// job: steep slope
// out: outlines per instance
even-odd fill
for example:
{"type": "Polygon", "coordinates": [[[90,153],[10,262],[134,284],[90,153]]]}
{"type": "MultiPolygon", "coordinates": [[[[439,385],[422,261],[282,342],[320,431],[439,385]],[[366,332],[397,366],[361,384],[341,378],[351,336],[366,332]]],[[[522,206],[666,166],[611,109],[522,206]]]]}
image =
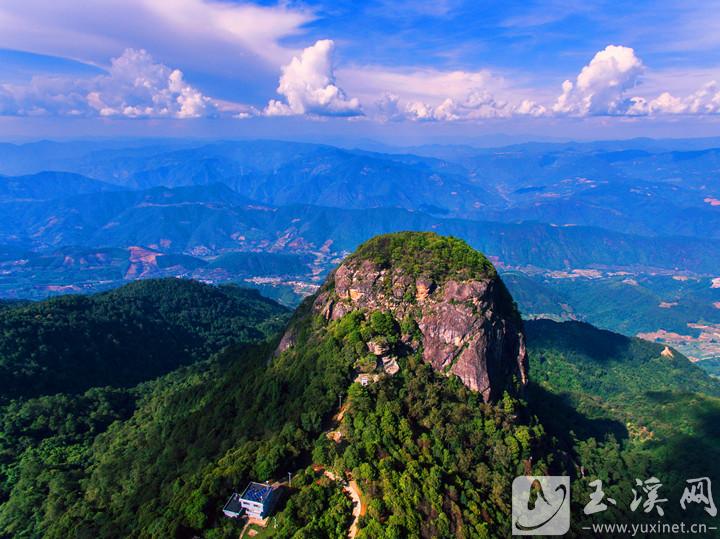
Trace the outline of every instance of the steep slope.
{"type": "MultiPolygon", "coordinates": [[[[621,436],[641,437],[643,428],[652,430],[654,437],[662,440],[680,433],[693,434],[679,420],[684,414],[678,413],[689,395],[704,395],[712,400],[720,398],[720,384],[711,378],[699,367],[677,352],[660,345],[598,329],[588,324],[577,322],[558,323],[548,320],[526,321],[533,383],[555,394],[561,394],[569,399],[575,409],[587,414],[594,414],[619,421],[626,427],[620,431],[621,436]],[[657,414],[658,396],[664,394],[673,395],[678,398],[676,405],[666,405],[674,409],[672,413],[657,414]],[[670,424],[664,421],[677,414],[670,424]]],[[[704,440],[698,440],[700,446],[704,440]]]]}
{"type": "MultiPolygon", "coordinates": [[[[312,472],[302,471],[311,461],[335,469],[340,478],[366,455],[357,444],[343,453],[325,435],[341,396],[351,400],[354,414],[362,411],[355,377],[361,371],[376,380],[379,388],[391,383],[400,393],[388,393],[389,416],[364,451],[385,451],[397,425],[401,436],[414,446],[411,456],[437,443],[436,422],[459,427],[444,434],[451,450],[444,463],[438,452],[430,464],[417,462],[418,479],[436,486],[432,494],[425,495],[415,524],[398,522],[397,531],[419,530],[417,520],[432,515],[435,497],[445,490],[441,480],[447,476],[463,496],[480,501],[492,517],[473,512],[466,503],[451,510],[462,513],[452,518],[461,524],[431,526],[443,536],[465,522],[482,529],[496,529],[508,519],[503,508],[509,501],[507,493],[493,493],[493,482],[518,473],[538,434],[515,418],[512,398],[506,395],[502,409],[485,403],[482,394],[466,387],[458,376],[434,367],[424,360],[423,345],[444,334],[440,327],[450,321],[440,319],[430,340],[422,338],[422,311],[438,308],[455,309],[473,321],[466,328],[467,346],[476,352],[465,360],[484,369],[493,362],[504,368],[490,374],[487,399],[503,399],[503,390],[516,391],[525,359],[520,347],[517,313],[487,259],[460,241],[428,234],[400,234],[371,241],[346,261],[350,266],[372,258],[394,276],[405,275],[417,293],[413,299],[402,293],[407,309],[398,304],[396,312],[410,315],[399,321],[388,309],[356,308],[335,319],[321,317],[313,304],[322,305],[321,294],[308,301],[296,312],[288,339],[293,342],[268,363],[274,346],[230,350],[215,360],[167,376],[164,380],[143,386],[141,403],[130,419],[114,423],[87,451],[85,464],[72,464],[70,447],[56,452],[55,462],[40,448],[30,451],[21,461],[4,507],[0,511],[0,530],[40,530],[48,537],[124,535],[146,537],[234,536],[239,530],[217,513],[228,491],[248,480],[280,478],[290,471],[295,474],[294,493],[278,517],[278,537],[288,537],[302,529],[310,538],[341,537],[347,528],[335,528],[346,520],[341,497],[329,507],[318,505],[319,499],[335,500],[328,490],[316,491],[312,472]],[[31,463],[43,462],[64,478],[59,489],[33,476],[31,463]],[[457,288],[464,282],[475,302],[446,300],[440,290],[457,288]],[[485,462],[494,472],[465,486],[471,468],[485,462]],[[317,522],[297,509],[296,499],[307,502],[314,499],[317,522]],[[395,354],[383,367],[371,351],[390,346],[395,354]],[[485,349],[503,350],[502,330],[511,354],[492,358],[485,349]],[[432,279],[435,286],[423,300],[422,279],[432,279]],[[41,508],[30,516],[24,498],[36,500],[41,508]],[[473,434],[479,422],[486,425],[487,438],[473,434]],[[457,469],[442,469],[455,459],[464,463],[457,469]],[[65,508],[61,519],[50,518],[61,506],[65,508]],[[411,319],[414,309],[421,315],[417,324],[411,319]]],[[[383,518],[394,509],[371,504],[372,515],[383,518]]],[[[450,335],[449,343],[459,351],[466,349],[450,335]]],[[[355,422],[358,436],[365,436],[360,422],[355,422]]],[[[369,479],[358,471],[357,479],[369,479]]]]}
{"type": "MultiPolygon", "coordinates": [[[[573,479],[573,536],[583,536],[582,526],[592,521],[581,517],[594,478],[603,478],[607,492],[624,506],[610,509],[607,519],[657,522],[656,515],[624,513],[634,478],[661,477],[672,500],[680,496],[685,478],[718,474],[720,459],[716,448],[720,386],[675,351],[670,358],[662,347],[576,324],[527,322],[529,381],[522,383],[527,367],[520,349],[522,329],[512,302],[487,259],[460,241],[429,234],[404,233],[372,239],[344,261],[319,292],[296,311],[281,342],[231,348],[208,361],[186,367],[133,390],[140,397],[128,411],[119,395],[92,391],[68,400],[29,401],[30,406],[6,409],[13,434],[5,439],[15,455],[0,498],[0,535],[60,537],[236,537],[242,525],[223,517],[220,508],[231,491],[250,480],[281,480],[292,471],[294,480],[272,526],[263,531],[264,537],[344,538],[350,522],[349,507],[338,482],[321,478],[323,468],[338,478],[356,480],[367,511],[360,519],[358,538],[405,537],[440,538],[501,537],[510,534],[511,481],[518,475],[568,474],[573,479]],[[475,349],[468,362],[487,367],[495,358],[502,367],[499,378],[490,374],[490,393],[480,393],[485,386],[441,366],[448,353],[437,341],[447,345],[451,355],[475,349]],[[35,413],[51,433],[49,441],[27,445],[20,433],[35,413]],[[435,312],[451,313],[451,319],[423,324],[435,312]],[[465,282],[469,296],[445,298],[448,290],[459,290],[465,282]],[[91,432],[78,444],[73,425],[91,432]],[[473,322],[459,330],[452,325],[456,316],[473,322]],[[487,354],[493,348],[511,353],[487,354]],[[55,409],[67,422],[56,421],[55,409]]],[[[665,505],[668,521],[683,519],[678,503],[665,505]]],[[[701,508],[691,516],[698,522],[704,517],[701,508]]]]}
{"type": "MultiPolygon", "coordinates": [[[[469,389],[481,392],[486,401],[497,400],[505,390],[513,391],[527,383],[527,366],[520,318],[509,294],[489,261],[462,241],[429,233],[406,232],[376,237],[365,243],[334,272],[313,303],[313,310],[328,320],[339,320],[353,311],[379,312],[392,315],[388,325],[402,325],[408,330],[397,339],[380,336],[369,343],[370,350],[382,360],[404,351],[422,349],[423,359],[437,371],[457,375],[469,389]],[[420,332],[416,335],[406,328],[416,327],[420,332]]],[[[289,333],[283,340],[280,351],[294,338],[289,333]]]]}
{"type": "MultiPolygon", "coordinates": [[[[5,476],[0,508],[0,536],[87,537],[191,537],[215,527],[214,537],[237,537],[240,529],[235,523],[222,518],[219,509],[230,491],[249,479],[274,479],[304,466],[314,439],[321,434],[324,419],[330,416],[339,397],[351,382],[351,363],[344,357],[341,340],[307,336],[313,340],[299,355],[267,364],[273,348],[265,345],[229,349],[207,362],[198,363],[136,388],[137,408],[128,419],[124,408],[104,407],[126,419],[112,424],[106,432],[81,445],[74,438],[99,415],[94,406],[74,406],[70,413],[76,430],[54,429],[55,415],[46,413],[47,398],[20,410],[8,408],[13,424],[22,423],[23,417],[35,411],[42,419],[38,424],[47,426],[30,446],[17,427],[9,440],[14,458],[5,476]],[[38,467],[46,469],[48,473],[37,474],[38,467]]],[[[319,492],[305,492],[315,508],[322,509],[315,495],[327,494],[330,487],[319,492]]],[[[90,393],[72,400],[76,402],[99,400],[90,393]]],[[[329,537],[311,533],[311,537],[329,537]]]]}
{"type": "MultiPolygon", "coordinates": [[[[587,324],[574,322],[558,323],[546,320],[526,322],[532,384],[528,387],[528,405],[547,431],[572,458],[577,479],[573,483],[573,529],[576,537],[587,534],[581,527],[600,522],[657,522],[658,514],[631,511],[632,491],[637,488],[636,479],[659,478],[662,484],[660,493],[669,501],[663,505],[662,522],[693,521],[716,527],[716,522],[699,506],[682,509],[678,503],[692,477],[720,477],[720,384],[676,351],[657,344],[600,330],[587,324]],[[583,517],[582,511],[593,489],[589,482],[601,478],[607,496],[617,500],[617,506],[598,516],[583,517]]],[[[715,536],[709,527],[706,536],[715,536]]]]}

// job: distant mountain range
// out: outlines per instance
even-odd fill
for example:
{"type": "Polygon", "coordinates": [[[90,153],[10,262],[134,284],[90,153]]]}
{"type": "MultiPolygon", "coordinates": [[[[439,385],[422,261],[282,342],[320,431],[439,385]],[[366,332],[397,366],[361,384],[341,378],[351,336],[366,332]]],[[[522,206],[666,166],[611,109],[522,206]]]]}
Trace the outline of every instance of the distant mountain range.
{"type": "Polygon", "coordinates": [[[489,255],[503,272],[510,272],[509,283],[525,315],[583,319],[617,331],[658,335],[661,329],[681,336],[672,342],[693,357],[720,357],[720,347],[698,350],[695,341],[707,342],[707,332],[687,324],[720,325],[720,300],[713,279],[720,276],[720,151],[712,141],[655,141],[642,139],[591,143],[527,143],[498,148],[435,145],[409,148],[344,149],[326,145],[272,141],[136,141],[0,144],[0,218],[0,297],[38,298],[63,292],[101,290],[138,277],[185,276],[213,282],[242,281],[289,305],[311,292],[336,261],[373,235],[402,230],[429,230],[460,237],[489,255]],[[698,286],[686,295],[686,277],[698,286]]]}
{"type": "Polygon", "coordinates": [[[87,144],[83,153],[82,144],[39,143],[29,146],[0,145],[0,174],[28,174],[54,169],[80,174],[128,189],[146,189],[160,186],[175,187],[223,183],[241,195],[271,205],[305,204],[356,209],[396,207],[450,217],[510,222],[537,220],[549,223],[593,226],[646,235],[720,237],[720,188],[716,179],[720,163],[720,150],[714,148],[685,151],[673,151],[638,143],[642,149],[615,144],[526,144],[497,149],[475,149],[463,147],[427,147],[413,148],[428,155],[377,153],[310,144],[264,141],[199,143],[192,147],[181,143],[119,148],[87,144]]]}
{"type": "Polygon", "coordinates": [[[128,191],[103,190],[50,200],[13,201],[0,204],[0,243],[42,252],[68,246],[125,248],[138,245],[146,246],[164,253],[196,253],[202,255],[216,255],[231,250],[306,253],[318,252],[327,241],[332,241],[332,252],[340,254],[351,250],[366,238],[384,232],[403,230],[431,230],[461,237],[505,264],[557,269],[596,266],[613,268],[642,266],[648,268],[710,273],[720,264],[720,240],[691,237],[665,237],[632,235],[594,227],[558,225],[538,222],[507,223],[441,217],[420,211],[395,208],[352,209],[306,205],[272,206],[243,197],[222,183],[212,185],[170,188],[163,187],[128,191]]]}
{"type": "Polygon", "coordinates": [[[63,172],[41,172],[24,176],[6,177],[0,176],[0,202],[17,202],[40,201],[66,198],[70,196],[108,191],[119,190],[116,186],[88,178],[78,174],[63,172]]]}

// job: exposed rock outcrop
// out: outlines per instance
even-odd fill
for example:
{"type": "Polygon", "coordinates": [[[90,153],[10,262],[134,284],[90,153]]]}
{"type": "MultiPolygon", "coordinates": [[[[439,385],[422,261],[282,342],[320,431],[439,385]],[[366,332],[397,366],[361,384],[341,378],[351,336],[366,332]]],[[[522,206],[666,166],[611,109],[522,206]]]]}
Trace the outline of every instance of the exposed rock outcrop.
{"type": "Polygon", "coordinates": [[[382,358],[383,370],[386,374],[393,375],[399,372],[400,368],[397,361],[397,357],[391,356],[382,358]]]}
{"type": "MultiPolygon", "coordinates": [[[[313,301],[312,310],[329,321],[337,320],[354,310],[390,312],[397,321],[413,320],[421,336],[402,335],[400,345],[407,350],[422,348],[422,358],[439,372],[457,375],[468,388],[481,393],[487,402],[500,398],[505,390],[514,393],[527,384],[528,370],[522,323],[509,293],[491,265],[481,255],[459,240],[429,234],[403,233],[404,237],[389,235],[371,240],[343,262],[330,276],[313,301]],[[440,254],[407,252],[396,254],[403,251],[404,242],[424,246],[429,240],[440,254]],[[447,251],[460,260],[447,262],[442,256],[447,251]],[[475,264],[466,271],[461,264],[466,258],[475,264]],[[396,263],[397,256],[405,257],[396,263]]],[[[397,372],[397,360],[387,358],[392,352],[385,343],[371,341],[367,343],[369,351],[382,359],[385,372],[397,372]]],[[[287,334],[281,344],[286,346],[292,340],[287,334]]]]}
{"type": "Polygon", "coordinates": [[[375,340],[370,340],[367,344],[368,349],[372,354],[377,356],[382,357],[388,354],[390,350],[389,344],[375,340]]]}
{"type": "MultiPolygon", "coordinates": [[[[383,283],[392,282],[394,291],[411,288],[415,283],[398,272],[379,268],[368,261],[341,265],[332,277],[334,286],[320,294],[314,304],[315,309],[331,320],[339,319],[352,310],[358,309],[391,311],[398,320],[417,312],[417,323],[422,335],[423,358],[437,370],[455,374],[471,389],[481,392],[487,401],[496,398],[513,385],[513,376],[523,386],[527,380],[527,365],[524,337],[516,321],[501,315],[497,303],[509,300],[506,295],[500,293],[501,284],[497,278],[462,282],[450,280],[429,295],[427,285],[417,286],[417,302],[422,304],[420,308],[397,297],[397,293],[387,294],[383,283]]],[[[381,356],[387,351],[372,343],[371,352],[381,356]]]]}

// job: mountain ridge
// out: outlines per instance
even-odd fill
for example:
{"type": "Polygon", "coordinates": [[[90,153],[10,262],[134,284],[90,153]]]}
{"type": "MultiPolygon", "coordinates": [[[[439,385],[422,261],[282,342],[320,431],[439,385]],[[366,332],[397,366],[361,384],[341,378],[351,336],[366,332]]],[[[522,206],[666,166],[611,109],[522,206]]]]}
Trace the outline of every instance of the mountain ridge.
{"type": "Polygon", "coordinates": [[[96,386],[126,387],[166,373],[184,365],[203,359],[231,344],[263,340],[282,323],[286,310],[253,290],[234,286],[216,287],[189,280],[165,279],[137,281],[120,288],[91,296],[67,295],[35,303],[11,304],[0,310],[0,403],[13,398],[30,397],[58,392],[77,393],[96,386]]]}
{"type": "MultiPolygon", "coordinates": [[[[517,394],[527,382],[527,367],[524,336],[520,316],[510,296],[489,260],[460,240],[431,233],[401,232],[376,237],[364,243],[331,274],[312,301],[312,310],[327,321],[341,323],[348,316],[361,326],[359,335],[369,332],[375,335],[371,340],[363,339],[371,355],[365,357],[363,371],[374,373],[372,355],[382,364],[384,372],[390,374],[398,368],[396,356],[419,351],[424,360],[437,371],[458,376],[471,390],[481,392],[485,401],[497,401],[505,391],[517,394]]],[[[294,326],[284,336],[278,349],[281,354],[292,346],[298,328],[294,326]]]]}
{"type": "MultiPolygon", "coordinates": [[[[674,350],[669,358],[661,346],[597,330],[585,324],[523,323],[529,357],[529,380],[522,391],[498,382],[489,401],[461,378],[425,360],[425,333],[455,347],[455,337],[463,337],[441,318],[437,328],[421,327],[423,318],[439,311],[461,312],[471,321],[485,321],[510,331],[516,311],[509,295],[488,302],[487,290],[501,284],[487,258],[460,241],[429,234],[410,233],[377,238],[361,248],[332,274],[325,289],[301,305],[287,326],[284,350],[279,335],[263,343],[230,345],[220,353],[131,388],[93,388],[80,395],[62,394],[18,399],[0,408],[0,423],[9,435],[0,438],[0,535],[41,535],[48,538],[117,536],[230,538],[238,535],[241,526],[220,511],[230,493],[251,480],[279,480],[292,472],[292,488],[282,488],[289,500],[277,509],[274,526],[263,531],[274,537],[306,536],[327,539],[346,535],[351,512],[342,494],[342,480],[354,479],[368,508],[358,522],[358,537],[373,539],[389,533],[422,538],[491,537],[505,535],[510,527],[511,481],[517,475],[569,475],[573,482],[573,514],[581,515],[595,477],[605,478],[608,494],[620,501],[634,484],[634,478],[655,472],[673,492],[698,471],[699,453],[709,456],[706,474],[715,474],[720,455],[712,442],[720,414],[719,385],[674,350]],[[445,290],[465,287],[469,297],[481,300],[473,310],[461,296],[445,302],[445,290]],[[396,301],[408,313],[420,308],[420,322],[397,318],[388,306],[396,301]],[[324,317],[327,299],[346,306],[342,317],[324,317]],[[337,481],[323,479],[318,469],[331,470],[337,481]],[[393,281],[404,285],[393,294],[393,281]],[[681,417],[675,426],[668,416],[681,417]]],[[[574,520],[572,534],[580,536],[587,519],[574,520]]],[[[682,518],[675,504],[666,506],[668,518],[682,518]]],[[[499,355],[509,367],[518,357],[499,355]]],[[[150,309],[151,303],[139,302],[138,313],[150,309]]],[[[484,326],[470,325],[470,332],[477,336],[484,326]]],[[[619,517],[611,508],[609,522],[619,517]]]]}
{"type": "Polygon", "coordinates": [[[280,250],[294,243],[318,250],[327,240],[332,240],[335,251],[352,250],[364,240],[375,235],[402,230],[434,230],[443,234],[461,237],[482,251],[498,257],[507,265],[527,265],[556,269],[597,266],[618,267],[640,266],[711,273],[720,259],[720,240],[685,237],[655,237],[626,234],[595,227],[553,225],[536,221],[513,223],[447,218],[416,211],[388,208],[352,209],[299,205],[275,207],[258,203],[239,196],[221,183],[206,187],[156,188],[146,191],[124,191],[68,198],[60,202],[40,203],[18,212],[18,206],[8,202],[2,206],[4,216],[0,242],[44,249],[66,246],[125,247],[132,245],[159,245],[163,239],[172,241],[171,252],[186,252],[198,247],[207,251],[269,249],[280,250]],[[537,238],[536,242],[552,248],[542,250],[526,246],[528,235],[537,238]]]}

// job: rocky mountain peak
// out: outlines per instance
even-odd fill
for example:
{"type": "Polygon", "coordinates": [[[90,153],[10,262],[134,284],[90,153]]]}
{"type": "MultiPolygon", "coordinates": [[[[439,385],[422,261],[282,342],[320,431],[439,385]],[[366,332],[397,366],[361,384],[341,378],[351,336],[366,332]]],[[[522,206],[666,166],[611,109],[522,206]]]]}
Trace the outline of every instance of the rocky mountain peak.
{"type": "MultiPolygon", "coordinates": [[[[510,295],[488,259],[460,240],[431,233],[404,232],[376,237],[363,244],[332,273],[312,302],[312,310],[329,322],[340,320],[351,313],[360,312],[374,323],[382,325],[382,317],[388,317],[399,328],[397,338],[388,338],[382,335],[367,339],[367,350],[387,372],[397,370],[397,356],[416,352],[437,371],[458,376],[467,387],[482,394],[485,401],[495,401],[506,390],[513,392],[526,384],[528,371],[522,322],[510,295]]],[[[292,345],[293,339],[291,329],[281,342],[280,350],[292,345]]]]}

